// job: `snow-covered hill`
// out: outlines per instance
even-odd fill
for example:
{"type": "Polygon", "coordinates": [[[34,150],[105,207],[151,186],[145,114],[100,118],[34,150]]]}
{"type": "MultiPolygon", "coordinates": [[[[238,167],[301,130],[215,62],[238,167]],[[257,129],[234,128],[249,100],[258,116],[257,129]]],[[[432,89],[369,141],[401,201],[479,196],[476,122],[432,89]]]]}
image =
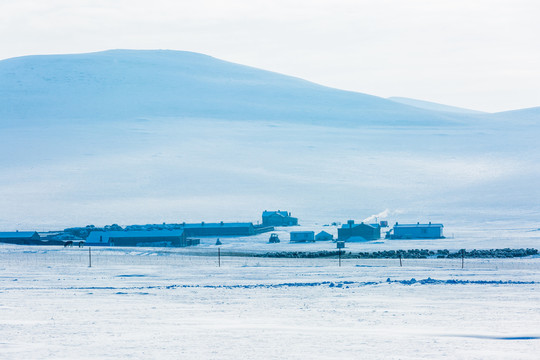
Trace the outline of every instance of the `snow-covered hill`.
{"type": "Polygon", "coordinates": [[[483,112],[474,110],[457,107],[426,101],[408,98],[400,97],[391,97],[387,99],[399,103],[423,109],[436,111],[443,112],[447,112],[465,114],[483,114],[483,112]]]}
{"type": "Polygon", "coordinates": [[[459,121],[460,119],[407,106],[374,96],[328,88],[296,78],[231,63],[200,54],[180,51],[146,51],[114,50],[96,53],[74,55],[30,56],[0,61],[0,121],[7,119],[30,121],[48,121],[90,119],[129,119],[141,117],[191,117],[213,119],[250,120],[278,120],[329,125],[336,124],[410,124],[437,125],[459,121]]]}
{"type": "Polygon", "coordinates": [[[496,113],[491,116],[494,118],[501,119],[505,119],[509,120],[508,125],[510,125],[516,120],[529,125],[536,125],[536,126],[540,125],[540,107],[532,107],[534,108],[529,108],[510,111],[496,113]]]}
{"type": "Polygon", "coordinates": [[[540,228],[540,151],[538,123],[520,116],[520,112],[503,114],[461,114],[420,109],[373,96],[327,88],[303,80],[230,63],[199,54],[171,51],[133,51],[119,50],[92,54],[24,57],[0,61],[0,229],[52,229],[93,223],[97,225],[197,221],[258,221],[264,209],[290,210],[304,224],[363,219],[383,212],[389,221],[432,221],[445,223],[447,234],[468,233],[461,228],[484,229],[498,235],[497,229],[520,228],[520,232],[540,228]]]}

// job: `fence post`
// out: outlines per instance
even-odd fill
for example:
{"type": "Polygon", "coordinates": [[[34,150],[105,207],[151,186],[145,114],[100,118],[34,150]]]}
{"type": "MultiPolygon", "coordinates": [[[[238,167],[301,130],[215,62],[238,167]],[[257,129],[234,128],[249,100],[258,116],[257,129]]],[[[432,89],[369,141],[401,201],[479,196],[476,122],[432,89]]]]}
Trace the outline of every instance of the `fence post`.
{"type": "Polygon", "coordinates": [[[402,267],[402,254],[400,253],[399,255],[400,267],[402,267]]]}
{"type": "Polygon", "coordinates": [[[218,246],[218,267],[220,267],[220,249],[218,246]]]}
{"type": "Polygon", "coordinates": [[[341,249],[338,249],[339,266],[340,268],[341,266],[341,249]]]}
{"type": "Polygon", "coordinates": [[[91,247],[89,247],[89,267],[92,267],[91,254],[91,247]]]}
{"type": "Polygon", "coordinates": [[[462,249],[461,251],[462,265],[462,270],[464,267],[464,261],[465,253],[465,249],[462,249]]]}

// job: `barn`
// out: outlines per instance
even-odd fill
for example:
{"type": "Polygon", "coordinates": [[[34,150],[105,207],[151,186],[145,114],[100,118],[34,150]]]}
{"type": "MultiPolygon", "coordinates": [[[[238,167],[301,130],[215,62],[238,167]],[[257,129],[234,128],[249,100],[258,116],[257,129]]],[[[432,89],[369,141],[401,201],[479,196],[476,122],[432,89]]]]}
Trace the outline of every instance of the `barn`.
{"type": "Polygon", "coordinates": [[[13,232],[0,232],[0,242],[5,243],[24,245],[38,245],[42,244],[41,237],[37,232],[33,231],[17,231],[13,232]]]}
{"type": "Polygon", "coordinates": [[[183,230],[144,230],[142,231],[92,231],[86,240],[86,245],[91,246],[134,246],[179,247],[183,247],[188,246],[188,241],[186,240],[186,236],[183,230]]]}
{"type": "Polygon", "coordinates": [[[354,238],[355,240],[361,238],[365,240],[375,240],[381,238],[380,227],[378,224],[364,224],[366,223],[355,224],[354,220],[348,220],[347,224],[343,224],[341,228],[338,229],[338,241],[349,241],[350,238],[354,238]]]}

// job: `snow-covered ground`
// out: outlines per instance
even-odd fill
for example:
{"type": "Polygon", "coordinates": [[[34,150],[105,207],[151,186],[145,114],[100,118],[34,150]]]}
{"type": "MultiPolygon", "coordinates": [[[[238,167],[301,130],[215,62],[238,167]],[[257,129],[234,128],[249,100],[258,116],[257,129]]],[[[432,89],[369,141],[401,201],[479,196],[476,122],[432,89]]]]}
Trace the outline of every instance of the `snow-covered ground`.
{"type": "Polygon", "coordinates": [[[191,255],[166,249],[93,248],[92,267],[88,267],[88,248],[29,247],[2,244],[0,250],[0,359],[114,359],[123,358],[146,359],[246,359],[261,358],[314,359],[341,358],[394,359],[442,358],[457,359],[537,359],[540,348],[540,259],[467,259],[463,270],[459,259],[406,260],[401,268],[396,260],[347,260],[339,267],[336,259],[277,259],[223,256],[219,268],[216,257],[191,255]]]}

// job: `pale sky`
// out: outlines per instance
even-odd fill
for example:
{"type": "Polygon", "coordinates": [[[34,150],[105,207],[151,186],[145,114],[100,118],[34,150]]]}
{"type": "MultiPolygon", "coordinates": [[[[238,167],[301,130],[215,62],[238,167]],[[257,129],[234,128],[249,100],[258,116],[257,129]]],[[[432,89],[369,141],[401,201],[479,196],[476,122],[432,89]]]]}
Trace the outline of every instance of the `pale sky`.
{"type": "Polygon", "coordinates": [[[260,1],[256,0],[205,0],[189,1],[175,0],[0,0],[0,59],[24,55],[91,52],[112,49],[166,49],[196,51],[230,61],[303,78],[320,84],[384,97],[403,96],[491,112],[540,106],[540,1],[532,0],[291,0],[260,1]]]}

